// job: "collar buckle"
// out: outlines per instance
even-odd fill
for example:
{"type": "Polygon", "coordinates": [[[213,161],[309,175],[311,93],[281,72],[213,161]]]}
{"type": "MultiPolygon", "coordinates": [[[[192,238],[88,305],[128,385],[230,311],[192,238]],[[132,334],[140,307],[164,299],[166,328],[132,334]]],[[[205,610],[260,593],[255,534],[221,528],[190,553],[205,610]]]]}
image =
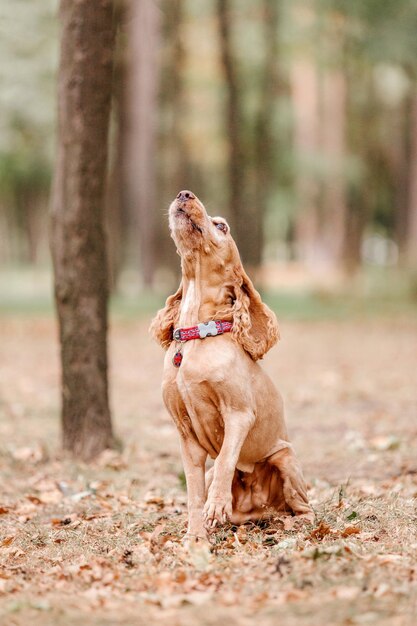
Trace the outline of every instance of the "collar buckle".
{"type": "Polygon", "coordinates": [[[174,330],[173,335],[173,339],[178,342],[181,342],[181,330],[182,329],[178,328],[174,330]]]}

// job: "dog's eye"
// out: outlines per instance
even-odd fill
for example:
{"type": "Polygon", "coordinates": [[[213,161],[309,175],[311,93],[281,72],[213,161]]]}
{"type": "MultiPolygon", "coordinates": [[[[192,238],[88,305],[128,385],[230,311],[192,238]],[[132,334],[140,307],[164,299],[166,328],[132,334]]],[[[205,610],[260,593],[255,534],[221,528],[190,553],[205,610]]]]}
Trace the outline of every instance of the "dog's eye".
{"type": "Polygon", "coordinates": [[[216,224],[215,223],[216,228],[224,232],[225,234],[227,231],[227,225],[221,222],[216,224]]]}

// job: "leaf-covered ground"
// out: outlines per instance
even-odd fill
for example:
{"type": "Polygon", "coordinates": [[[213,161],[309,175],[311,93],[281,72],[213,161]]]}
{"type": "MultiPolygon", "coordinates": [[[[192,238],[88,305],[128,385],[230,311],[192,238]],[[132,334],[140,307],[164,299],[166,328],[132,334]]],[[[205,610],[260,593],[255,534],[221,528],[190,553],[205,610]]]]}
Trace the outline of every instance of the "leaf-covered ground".
{"type": "Polygon", "coordinates": [[[299,526],[289,517],[236,528],[228,525],[213,535],[213,552],[200,548],[185,553],[181,542],[186,522],[186,495],[175,430],[162,405],[159,393],[163,352],[147,338],[147,321],[114,320],[111,333],[112,406],[116,428],[125,448],[120,452],[107,452],[92,466],[76,464],[59,454],[58,391],[58,354],[55,325],[50,317],[28,319],[0,318],[0,623],[5,625],[50,624],[165,624],[173,626],[271,624],[368,624],[406,626],[417,624],[417,322],[410,317],[343,322],[283,322],[283,341],[266,357],[264,365],[285,395],[290,433],[304,468],[317,518],[315,526],[299,526]]]}

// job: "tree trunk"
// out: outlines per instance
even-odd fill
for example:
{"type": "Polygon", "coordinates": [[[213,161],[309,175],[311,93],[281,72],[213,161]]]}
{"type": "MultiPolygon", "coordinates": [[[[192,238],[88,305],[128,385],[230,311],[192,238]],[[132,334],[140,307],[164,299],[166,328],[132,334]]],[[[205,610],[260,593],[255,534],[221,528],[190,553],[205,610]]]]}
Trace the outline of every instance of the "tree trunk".
{"type": "Polygon", "coordinates": [[[410,268],[417,269],[417,91],[413,97],[411,109],[410,130],[410,150],[408,183],[408,200],[406,242],[406,258],[407,264],[410,268]]]}
{"type": "Polygon", "coordinates": [[[294,113],[294,146],[297,159],[295,184],[297,200],[297,212],[295,230],[297,253],[299,260],[308,265],[314,270],[320,263],[320,253],[318,207],[319,186],[311,166],[319,151],[319,132],[318,81],[316,65],[308,59],[300,59],[295,61],[292,67],[291,77],[294,113]]]}
{"type": "Polygon", "coordinates": [[[409,98],[405,98],[402,102],[398,103],[395,108],[391,108],[387,111],[385,123],[388,131],[387,135],[389,139],[386,146],[387,156],[389,168],[392,173],[394,206],[393,205],[394,230],[393,235],[398,247],[399,259],[400,263],[404,262],[407,230],[407,201],[408,167],[408,154],[409,150],[408,139],[408,124],[409,98]]]}
{"type": "Polygon", "coordinates": [[[377,106],[372,86],[371,71],[361,60],[356,58],[352,49],[347,46],[346,51],[346,58],[347,62],[345,66],[347,86],[347,117],[349,121],[349,128],[347,134],[349,138],[349,152],[357,158],[358,162],[364,170],[362,174],[351,179],[347,184],[346,224],[343,261],[344,259],[344,269],[347,275],[354,275],[360,267],[362,262],[362,245],[366,228],[371,221],[375,203],[374,198],[378,175],[371,170],[377,159],[378,149],[375,145],[375,113],[377,106]],[[356,93],[366,94],[360,101],[356,97],[356,93]]]}
{"type": "Polygon", "coordinates": [[[130,4],[130,26],[128,39],[130,55],[130,76],[128,96],[128,122],[130,131],[127,149],[127,176],[129,205],[135,219],[140,250],[141,272],[144,285],[148,287],[152,285],[155,266],[155,216],[158,200],[156,170],[157,122],[159,76],[159,64],[160,16],[158,6],[151,0],[136,0],[130,4]]]}
{"type": "Polygon", "coordinates": [[[189,151],[185,136],[185,125],[187,114],[184,73],[187,60],[186,38],[184,33],[185,5],[184,0],[165,0],[163,4],[164,22],[163,26],[162,69],[159,105],[161,114],[159,119],[164,122],[159,127],[158,190],[157,198],[158,206],[155,233],[159,244],[156,250],[158,266],[168,268],[173,272],[173,283],[178,284],[180,268],[177,253],[168,228],[166,208],[178,192],[183,189],[195,190],[189,151]]]}
{"type": "Polygon", "coordinates": [[[229,144],[229,180],[231,227],[237,243],[243,262],[253,268],[257,267],[260,261],[259,238],[252,235],[257,232],[259,221],[258,207],[255,202],[251,202],[248,198],[249,191],[247,183],[248,170],[247,165],[247,151],[244,140],[245,132],[242,105],[242,87],[239,80],[237,64],[233,54],[231,8],[230,0],[217,0],[217,5],[220,40],[220,50],[227,91],[226,120],[226,134],[229,144]]]}
{"type": "Polygon", "coordinates": [[[263,27],[265,52],[262,75],[260,104],[256,126],[255,149],[255,196],[258,209],[258,218],[256,224],[256,231],[251,235],[257,239],[256,246],[258,257],[255,262],[260,266],[264,245],[264,222],[269,200],[276,178],[274,168],[274,160],[277,156],[277,149],[274,134],[273,118],[275,109],[277,105],[278,87],[278,38],[279,16],[279,3],[275,0],[263,0],[263,27]]]}
{"type": "MultiPolygon", "coordinates": [[[[328,176],[324,183],[322,197],[322,246],[329,269],[340,270],[343,264],[347,214],[346,199],[346,187],[344,171],[344,162],[346,154],[346,127],[347,105],[346,79],[342,69],[336,68],[330,68],[324,71],[323,80],[323,100],[321,126],[321,146],[327,165],[328,176]]],[[[338,52],[335,45],[332,51],[335,57],[338,52]]]]}
{"type": "MultiPolygon", "coordinates": [[[[295,146],[300,159],[297,184],[298,196],[298,217],[296,225],[297,241],[300,259],[316,273],[335,275],[343,266],[344,248],[346,232],[346,187],[344,173],[344,164],[346,148],[347,92],[343,62],[344,44],[344,23],[330,16],[322,17],[322,35],[316,43],[314,49],[301,50],[300,57],[294,64],[292,74],[295,127],[294,136],[295,146]],[[317,165],[321,160],[326,163],[325,178],[317,165]],[[326,59],[324,65],[321,58],[326,59]]],[[[311,39],[311,28],[317,29],[321,16],[308,8],[296,9],[295,19],[311,39]]]]}
{"type": "Polygon", "coordinates": [[[123,42],[126,38],[125,17],[125,3],[120,3],[116,12],[117,33],[115,47],[113,93],[113,113],[114,125],[113,150],[110,166],[106,203],[106,217],[107,245],[109,261],[109,280],[111,291],[116,291],[119,277],[128,255],[131,242],[129,236],[133,229],[132,218],[129,211],[128,203],[126,177],[127,139],[129,134],[128,130],[126,105],[127,61],[126,47],[123,42]]]}
{"type": "Polygon", "coordinates": [[[88,0],[61,0],[60,11],[62,32],[58,95],[58,150],[52,195],[51,218],[51,242],[55,279],[55,295],[59,321],[61,349],[63,447],[77,456],[89,460],[111,445],[113,440],[108,398],[107,375],[107,327],[108,273],[104,229],[104,196],[107,162],[107,142],[111,96],[114,38],[113,1],[92,2],[88,0]]]}

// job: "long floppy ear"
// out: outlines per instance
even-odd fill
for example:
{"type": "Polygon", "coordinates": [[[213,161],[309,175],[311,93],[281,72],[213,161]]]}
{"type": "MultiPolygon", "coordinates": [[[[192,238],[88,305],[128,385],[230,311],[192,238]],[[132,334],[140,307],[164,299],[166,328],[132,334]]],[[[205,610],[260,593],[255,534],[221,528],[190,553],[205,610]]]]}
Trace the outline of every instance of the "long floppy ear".
{"type": "Polygon", "coordinates": [[[164,349],[168,349],[173,339],[173,332],[179,316],[179,310],[182,298],[182,283],[180,283],[178,290],[172,295],[167,298],[164,308],[160,309],[155,317],[152,321],[149,330],[150,333],[153,337],[164,349]]]}
{"type": "Polygon", "coordinates": [[[234,337],[250,355],[254,361],[262,358],[267,351],[278,341],[280,337],[278,324],[276,316],[270,308],[262,302],[260,295],[254,287],[250,279],[241,266],[236,273],[237,279],[235,289],[235,302],[233,308],[233,327],[232,332],[234,337]]]}

